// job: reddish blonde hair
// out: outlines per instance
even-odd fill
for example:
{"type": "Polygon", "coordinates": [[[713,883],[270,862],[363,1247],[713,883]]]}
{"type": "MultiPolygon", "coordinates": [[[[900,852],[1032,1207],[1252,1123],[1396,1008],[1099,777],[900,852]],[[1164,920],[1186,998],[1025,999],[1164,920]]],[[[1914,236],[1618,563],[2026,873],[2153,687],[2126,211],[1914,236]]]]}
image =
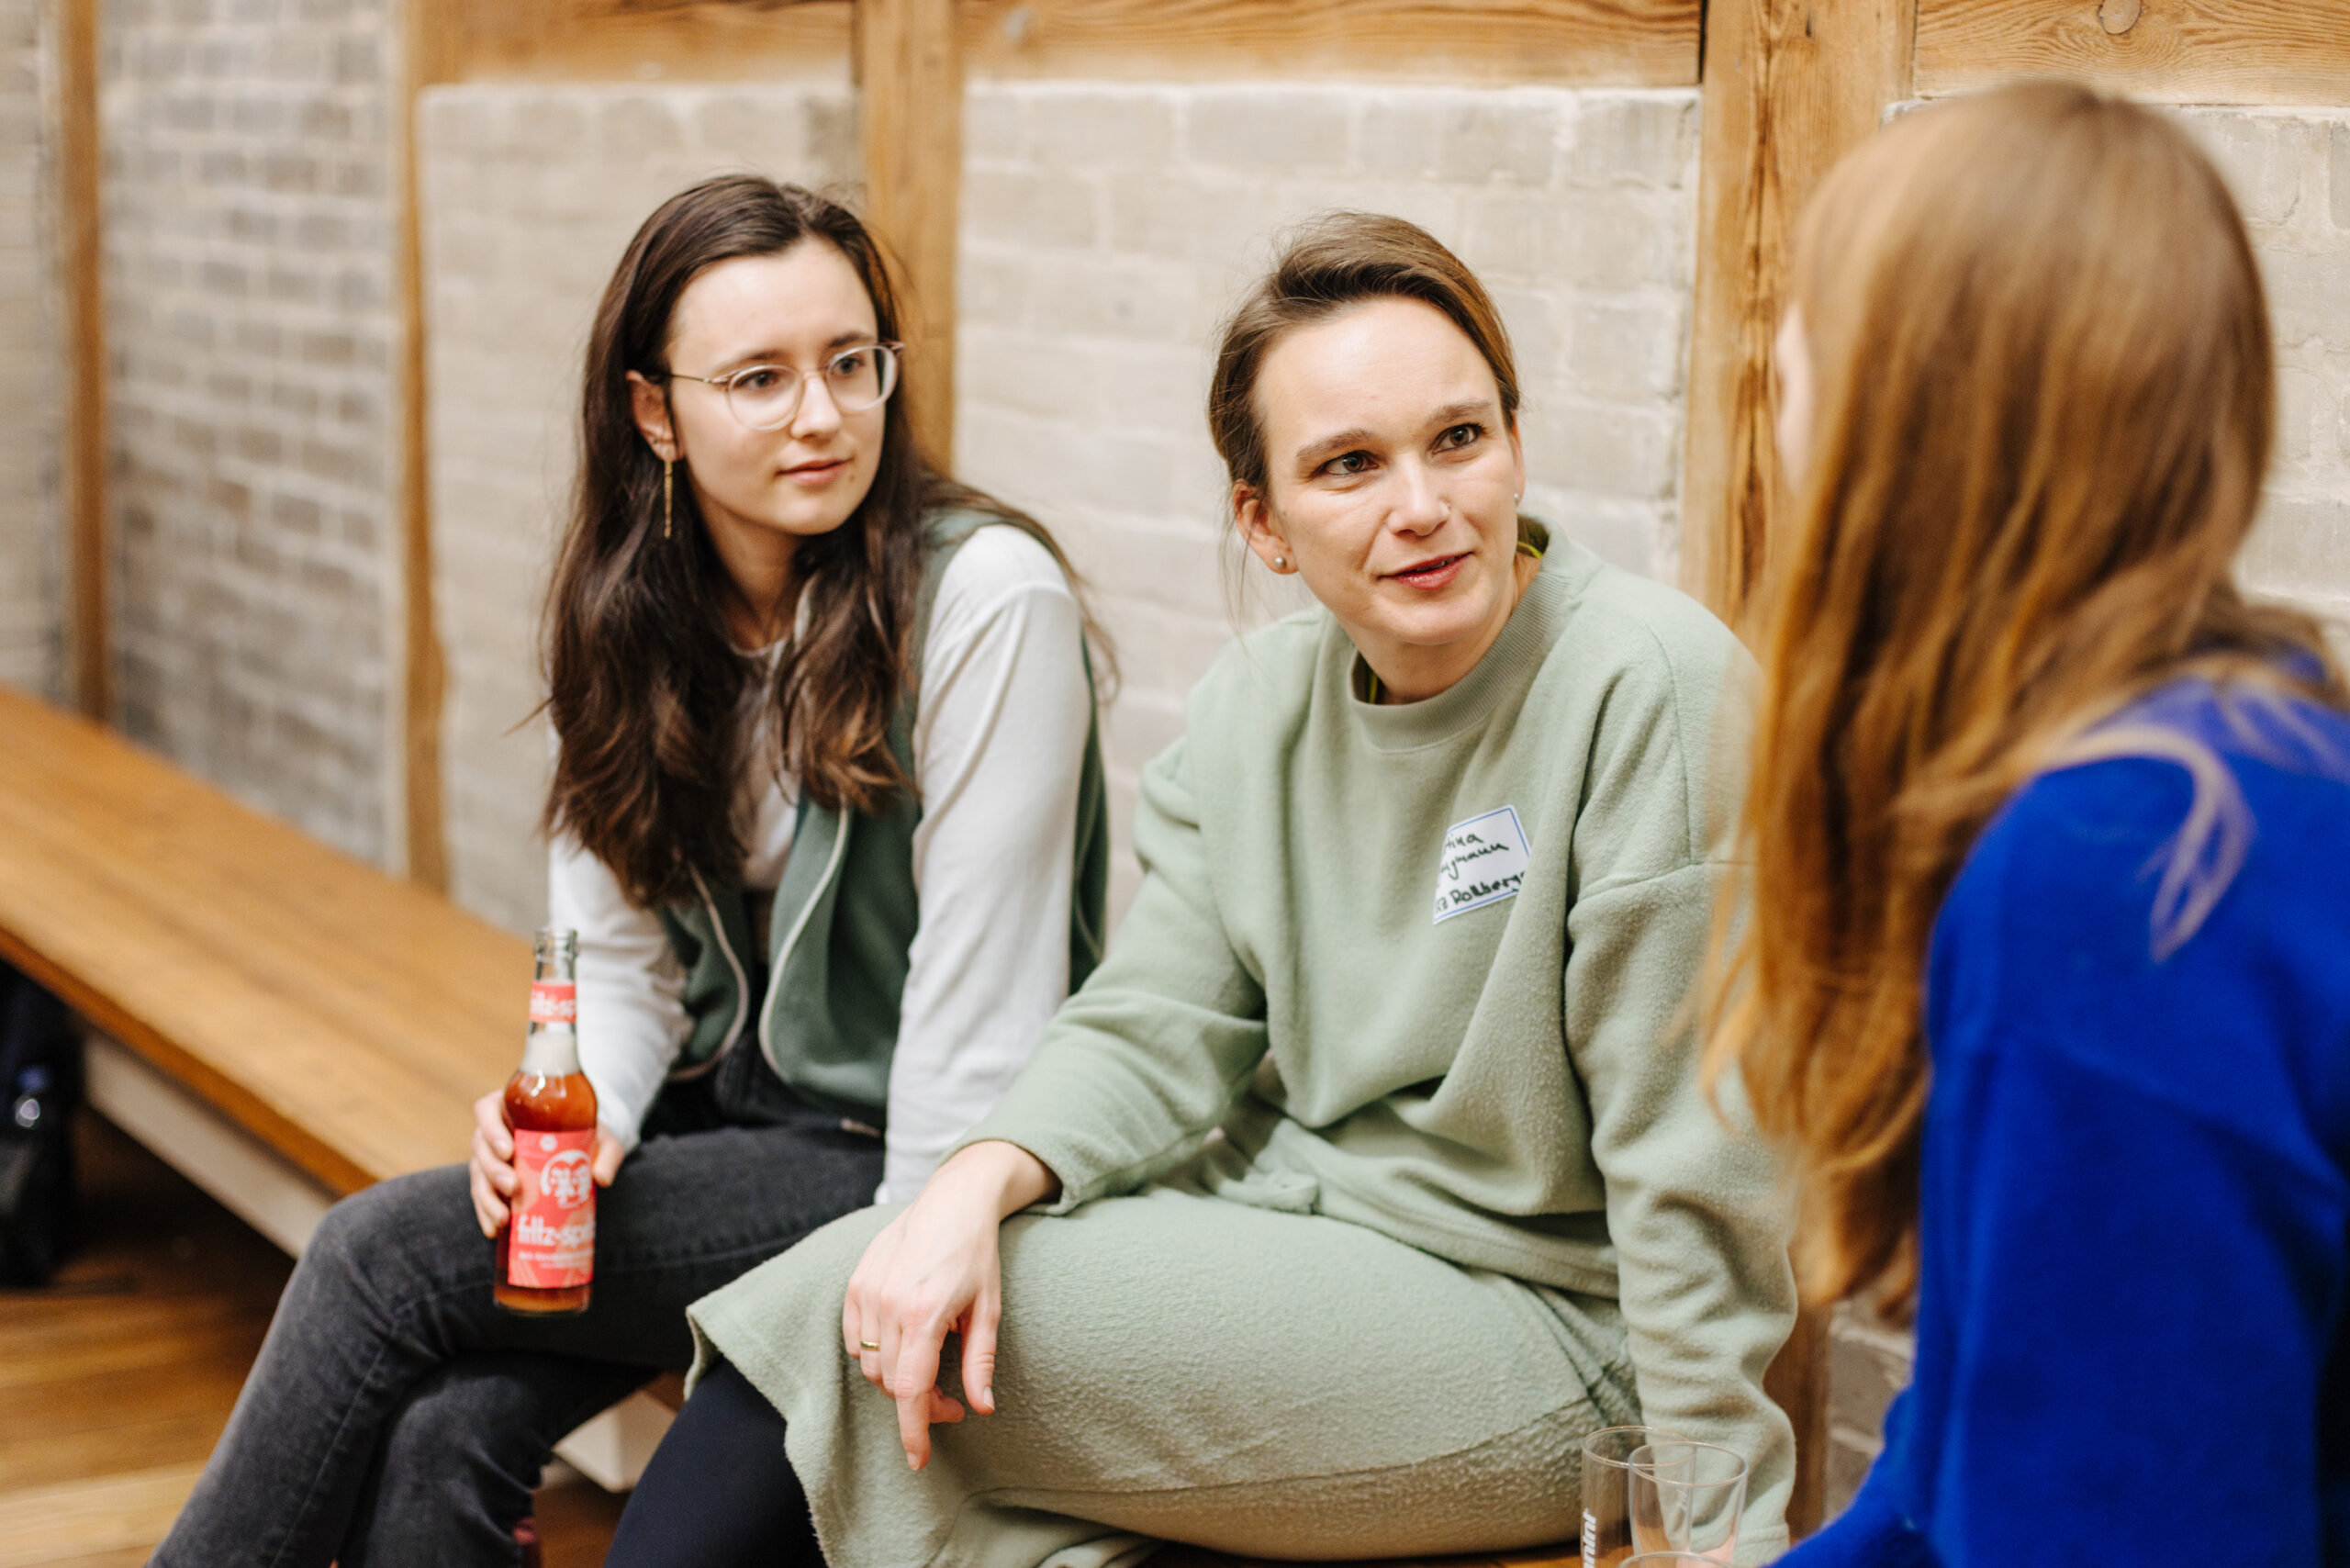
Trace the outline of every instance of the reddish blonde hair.
{"type": "Polygon", "coordinates": [[[1897,1305],[1914,1288],[1919,1146],[1928,1081],[1920,1016],[1926,946],[1942,898],[1992,812],[2035,772],[2112,745],[2086,732],[2158,683],[2192,671],[2342,700],[2342,682],[2309,619],[2244,599],[2231,566],[2253,522],[2273,437],[2275,370],[2262,285],[2239,213],[2212,164],[2168,117],[2067,84],[2042,81],[1930,107],[1903,118],[1838,166],[1798,223],[1789,281],[1815,361],[1816,420],[1796,503],[1768,547],[1754,622],[1766,687],[1741,823],[1747,900],[1736,924],[1727,905],[1711,977],[1709,1073],[1737,1069],[1762,1130],[1789,1151],[1805,1209],[1798,1267],[1808,1295],[1832,1300],[1874,1283],[1897,1305]],[[2310,654],[2321,677],[2296,684],[2274,661],[2290,649],[2310,654]]]}

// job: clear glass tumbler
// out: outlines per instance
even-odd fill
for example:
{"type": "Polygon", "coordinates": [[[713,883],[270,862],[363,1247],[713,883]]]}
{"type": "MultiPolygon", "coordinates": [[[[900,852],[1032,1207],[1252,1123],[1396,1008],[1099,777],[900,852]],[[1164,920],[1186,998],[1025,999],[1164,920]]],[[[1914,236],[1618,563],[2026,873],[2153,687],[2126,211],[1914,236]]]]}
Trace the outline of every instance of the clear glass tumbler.
{"type": "Polygon", "coordinates": [[[1749,1474],[1746,1460],[1735,1450],[1719,1445],[1676,1439],[1662,1439],[1634,1450],[1628,1460],[1628,1509],[1632,1540],[1637,1553],[1682,1552],[1721,1565],[1734,1562],[1749,1474]]]}
{"type": "Polygon", "coordinates": [[[1628,1506],[1630,1463],[1633,1453],[1654,1443],[1686,1441],[1678,1434],[1658,1427],[1623,1426],[1594,1431],[1581,1444],[1582,1558],[1583,1568],[1619,1568],[1633,1549],[1628,1506]]]}

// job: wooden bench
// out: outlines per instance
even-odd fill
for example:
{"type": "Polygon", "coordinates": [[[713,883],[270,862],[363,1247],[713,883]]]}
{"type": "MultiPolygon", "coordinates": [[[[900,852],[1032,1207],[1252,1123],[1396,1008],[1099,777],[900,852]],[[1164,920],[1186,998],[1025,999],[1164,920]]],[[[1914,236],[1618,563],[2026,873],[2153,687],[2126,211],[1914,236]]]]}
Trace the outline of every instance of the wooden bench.
{"type": "MultiPolygon", "coordinates": [[[[424,890],[337,852],[140,751],[103,727],[0,687],[0,954],[70,1003],[90,1025],[89,1090],[95,1106],[295,1256],[331,1202],[381,1179],[467,1158],[473,1101],[509,1075],[520,1053],[532,967],[531,945],[424,890]]],[[[606,1486],[629,1484],[667,1424],[667,1409],[641,1394],[574,1434],[558,1451],[606,1486]]]]}

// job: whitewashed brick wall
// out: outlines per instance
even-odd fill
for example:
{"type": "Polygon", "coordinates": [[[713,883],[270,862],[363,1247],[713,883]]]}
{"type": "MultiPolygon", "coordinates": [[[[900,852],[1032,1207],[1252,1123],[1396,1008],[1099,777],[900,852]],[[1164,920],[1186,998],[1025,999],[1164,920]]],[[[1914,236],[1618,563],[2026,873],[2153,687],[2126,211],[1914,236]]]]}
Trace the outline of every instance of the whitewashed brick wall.
{"type": "Polygon", "coordinates": [[[53,150],[43,100],[46,65],[41,0],[0,0],[0,680],[55,697],[60,690],[63,593],[58,493],[61,383],[47,196],[53,150]]]}
{"type": "MultiPolygon", "coordinates": [[[[1217,321],[1269,262],[1277,232],[1322,209],[1355,207],[1417,220],[1481,271],[1508,319],[1524,382],[1529,509],[1616,561],[1670,579],[1675,567],[1687,322],[1695,218],[1696,96],[1694,91],[1456,90],[1402,86],[974,83],[968,98],[959,318],[957,464],[964,476],[1035,511],[1069,545],[1116,642],[1125,681],[1107,729],[1117,840],[1113,903],[1122,911],[1136,879],[1126,828],[1138,768],[1181,732],[1183,696],[1233,632],[1236,615],[1218,570],[1225,482],[1206,434],[1203,403],[1217,321]]],[[[1237,607],[1246,621],[1290,600],[1252,596],[1237,607]]]]}
{"type": "Polygon", "coordinates": [[[104,213],[114,441],[115,617],[123,729],[178,762],[340,846],[371,857],[386,849],[387,710],[397,587],[396,308],[392,0],[108,0],[103,17],[104,213]]]}
{"type": "Polygon", "coordinates": [[[452,894],[467,906],[518,930],[538,924],[544,910],[545,850],[534,829],[547,782],[548,738],[531,715],[543,697],[538,639],[542,597],[574,474],[581,361],[595,306],[631,235],[660,201],[711,174],[747,170],[822,188],[855,174],[854,108],[845,82],[758,86],[689,87],[464,85],[430,89],[421,102],[418,134],[424,199],[435,612],[449,670],[442,736],[452,894]]]}
{"type": "MultiPolygon", "coordinates": [[[[2280,368],[2278,446],[2265,512],[2241,562],[2246,585],[2339,622],[2350,622],[2350,110],[2199,107],[2182,111],[2183,118],[2221,162],[2251,230],[2269,296],[2280,368]]],[[[1907,1334],[1847,1308],[1836,1316],[1831,1361],[1833,1454],[1828,1490],[1831,1512],[1843,1506],[1878,1449],[1885,1408],[1908,1381],[1912,1343],[1907,1334]]]]}
{"type": "Polygon", "coordinates": [[[2350,618],[2350,110],[2209,109],[2189,110],[2188,118],[2226,170],[2254,234],[2276,327],[2280,371],[2278,446],[2266,514],[2243,559],[2246,583],[2335,618],[2350,618]]]}

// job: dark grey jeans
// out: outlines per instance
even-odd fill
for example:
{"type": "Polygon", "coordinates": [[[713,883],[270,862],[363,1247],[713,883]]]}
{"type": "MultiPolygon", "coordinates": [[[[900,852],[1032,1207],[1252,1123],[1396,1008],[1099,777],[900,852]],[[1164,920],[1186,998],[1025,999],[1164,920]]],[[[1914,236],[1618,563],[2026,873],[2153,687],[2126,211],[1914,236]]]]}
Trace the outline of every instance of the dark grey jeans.
{"type": "Polygon", "coordinates": [[[684,1308],[839,1215],[867,1204],[881,1176],[881,1141],[793,1101],[748,1050],[701,1083],[673,1088],[651,1123],[695,1129],[646,1138],[599,1197],[592,1306],[578,1316],[538,1321],[500,1312],[490,1299],[496,1250],[476,1225],[462,1166],[384,1182],[335,1205],[321,1224],[290,1281],[230,1420],[187,1505],[151,1562],[168,1568],[297,1567],[514,1566],[520,1558],[513,1533],[557,1439],[664,1369],[684,1371],[692,1352],[684,1308]]]}

